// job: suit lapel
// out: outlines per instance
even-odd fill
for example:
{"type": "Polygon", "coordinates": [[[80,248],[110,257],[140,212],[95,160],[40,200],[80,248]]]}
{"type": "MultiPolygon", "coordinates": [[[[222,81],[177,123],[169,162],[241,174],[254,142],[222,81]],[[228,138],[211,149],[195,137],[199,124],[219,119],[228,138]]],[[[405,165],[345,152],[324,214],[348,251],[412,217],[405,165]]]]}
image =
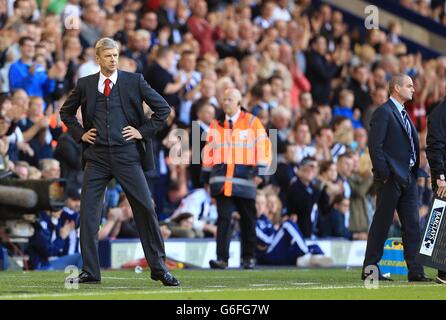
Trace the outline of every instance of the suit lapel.
{"type": "Polygon", "coordinates": [[[86,88],[87,104],[87,109],[88,119],[90,123],[92,123],[94,116],[96,104],[96,98],[98,89],[99,73],[99,72],[90,77],[90,78],[89,82],[86,88]]]}
{"type": "Polygon", "coordinates": [[[407,137],[410,138],[408,133],[406,130],[405,125],[403,121],[401,113],[398,111],[397,107],[393,102],[393,101],[389,99],[389,105],[392,110],[393,113],[396,118],[400,124],[407,137]]]}

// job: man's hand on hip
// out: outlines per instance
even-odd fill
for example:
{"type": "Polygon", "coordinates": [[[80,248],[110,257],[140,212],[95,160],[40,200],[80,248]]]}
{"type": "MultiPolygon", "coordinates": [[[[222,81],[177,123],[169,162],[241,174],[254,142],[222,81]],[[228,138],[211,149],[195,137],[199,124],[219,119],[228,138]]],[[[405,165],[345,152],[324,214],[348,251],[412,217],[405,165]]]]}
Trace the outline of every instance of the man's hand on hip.
{"type": "Polygon", "coordinates": [[[446,197],[446,182],[445,180],[437,179],[436,181],[438,189],[437,188],[437,193],[438,197],[442,198],[446,197]]]}
{"type": "Polygon", "coordinates": [[[94,144],[95,142],[96,134],[96,130],[97,129],[93,128],[91,129],[85,133],[83,135],[81,139],[82,141],[90,144],[94,144]]]}
{"type": "Polygon", "coordinates": [[[138,139],[139,140],[143,138],[140,132],[136,129],[131,126],[128,126],[124,128],[122,132],[125,139],[127,141],[134,139],[138,139]]]}

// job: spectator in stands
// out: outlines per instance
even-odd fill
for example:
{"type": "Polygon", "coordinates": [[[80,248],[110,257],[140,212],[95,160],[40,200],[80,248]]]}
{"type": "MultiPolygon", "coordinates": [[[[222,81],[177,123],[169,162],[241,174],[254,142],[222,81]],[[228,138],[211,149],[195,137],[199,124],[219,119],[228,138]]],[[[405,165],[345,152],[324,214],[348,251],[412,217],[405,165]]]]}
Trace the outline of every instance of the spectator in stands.
{"type": "Polygon", "coordinates": [[[388,97],[388,93],[386,88],[384,87],[376,87],[375,91],[372,94],[372,104],[368,107],[363,115],[362,120],[365,129],[366,128],[368,132],[370,129],[370,122],[373,114],[376,109],[387,101],[388,97]]]}
{"type": "Polygon", "coordinates": [[[186,84],[186,81],[180,77],[174,78],[174,75],[170,71],[173,65],[175,56],[173,50],[168,47],[160,47],[158,49],[155,62],[146,69],[144,76],[145,80],[158,92],[164,97],[171,107],[174,107],[178,115],[178,111],[180,104],[179,94],[186,84]]]}
{"type": "Polygon", "coordinates": [[[37,166],[40,159],[46,158],[50,158],[53,156],[53,152],[51,144],[52,140],[52,135],[49,129],[49,117],[43,114],[44,102],[41,97],[34,96],[30,98],[29,107],[26,118],[22,119],[25,121],[19,123],[19,126],[23,133],[24,141],[28,142],[33,151],[33,156],[30,156],[25,153],[20,153],[20,159],[27,162],[33,166],[37,166]]]}
{"type": "Polygon", "coordinates": [[[162,32],[166,32],[168,29],[168,43],[163,43],[163,45],[169,45],[181,43],[183,33],[185,33],[186,29],[184,22],[179,20],[178,13],[176,10],[176,0],[160,0],[160,7],[157,12],[158,20],[158,34],[160,38],[162,32]]]}
{"type": "Polygon", "coordinates": [[[333,110],[333,117],[341,116],[345,117],[351,120],[352,124],[354,128],[358,128],[363,127],[360,120],[361,114],[361,109],[353,109],[355,99],[354,95],[352,91],[347,89],[342,89],[339,95],[339,105],[335,106],[333,110]]]}
{"type": "Polygon", "coordinates": [[[193,141],[193,135],[190,141],[191,145],[195,143],[191,150],[192,153],[199,152],[199,163],[191,163],[189,167],[190,178],[193,188],[200,188],[204,186],[200,180],[201,170],[201,157],[202,151],[206,143],[206,138],[210,128],[210,124],[213,119],[215,119],[215,109],[210,103],[205,100],[198,100],[196,109],[197,108],[199,132],[200,139],[199,144],[199,149],[197,141],[193,141]]]}
{"type": "Polygon", "coordinates": [[[308,123],[304,121],[298,121],[295,125],[293,129],[294,144],[295,154],[296,152],[295,159],[298,165],[304,158],[309,157],[313,157],[316,152],[315,146],[310,145],[311,141],[311,135],[308,123]]]}
{"type": "Polygon", "coordinates": [[[10,89],[12,90],[20,88],[25,90],[28,95],[41,97],[43,98],[47,95],[54,92],[56,85],[56,80],[62,80],[64,77],[66,72],[66,68],[63,62],[59,62],[55,64],[47,72],[44,67],[34,61],[35,53],[35,40],[29,37],[22,37],[19,42],[21,53],[21,59],[11,65],[9,72],[9,79],[10,89]]]}
{"type": "Polygon", "coordinates": [[[42,212],[39,217],[39,221],[36,225],[34,235],[30,238],[27,252],[30,258],[31,268],[37,270],[64,270],[67,265],[74,265],[81,269],[82,263],[82,259],[80,253],[68,254],[67,246],[69,249],[71,240],[69,236],[76,228],[76,220],[66,218],[62,219],[62,210],[54,212],[42,212]]]}
{"type": "Polygon", "coordinates": [[[197,0],[192,10],[192,15],[187,21],[187,26],[189,30],[200,45],[200,54],[203,55],[207,53],[215,53],[215,41],[219,40],[222,36],[221,28],[215,27],[206,19],[207,11],[207,5],[206,1],[202,0],[197,0]]]}
{"type": "Polygon", "coordinates": [[[193,191],[190,194],[183,198],[178,208],[174,211],[169,220],[173,222],[169,227],[172,232],[172,237],[178,236],[181,237],[195,238],[210,237],[216,237],[217,231],[216,223],[218,215],[215,203],[205,189],[201,188],[193,191]]]}
{"type": "Polygon", "coordinates": [[[94,47],[95,42],[98,40],[101,35],[102,30],[100,25],[101,21],[101,10],[98,4],[92,2],[84,7],[81,23],[80,33],[80,37],[81,43],[84,48],[94,47]]]}
{"type": "Polygon", "coordinates": [[[345,238],[349,240],[353,240],[353,235],[346,226],[346,215],[348,214],[350,206],[350,201],[341,194],[335,197],[333,201],[333,208],[327,216],[328,219],[327,232],[322,234],[321,236],[326,237],[338,237],[345,238]]]}
{"type": "Polygon", "coordinates": [[[351,120],[345,117],[341,116],[337,116],[333,121],[334,144],[331,149],[332,156],[333,160],[337,161],[338,157],[342,155],[351,149],[354,137],[353,136],[353,129],[351,120]]]}
{"type": "Polygon", "coordinates": [[[352,91],[354,96],[354,103],[353,105],[354,109],[357,109],[363,114],[367,108],[372,104],[372,98],[370,93],[370,89],[368,83],[369,83],[370,73],[366,65],[361,64],[354,67],[351,80],[347,88],[352,91]]]}
{"type": "Polygon", "coordinates": [[[277,227],[275,227],[272,221],[272,216],[267,213],[267,199],[265,195],[262,191],[258,191],[256,198],[257,219],[256,224],[257,246],[256,254],[259,264],[270,265],[295,265],[299,267],[331,266],[334,261],[330,258],[325,256],[318,245],[314,245],[308,246],[305,241],[301,231],[296,223],[291,220],[286,220],[277,227]]]}
{"type": "Polygon", "coordinates": [[[60,178],[60,172],[61,174],[59,161],[49,158],[47,159],[43,159],[39,161],[39,167],[42,172],[42,178],[45,179],[55,179],[60,178]]]}
{"type": "Polygon", "coordinates": [[[341,70],[341,64],[345,61],[341,60],[346,58],[341,57],[336,60],[332,61],[327,60],[326,56],[327,52],[327,39],[320,35],[313,38],[310,44],[311,50],[307,53],[306,60],[307,64],[306,69],[306,76],[312,85],[311,92],[313,98],[317,104],[327,104],[330,100],[331,80],[340,74],[341,70]]]}
{"type": "Polygon", "coordinates": [[[305,238],[309,238],[314,235],[318,211],[321,215],[327,213],[329,200],[325,191],[319,189],[313,184],[314,180],[318,173],[318,163],[313,157],[307,157],[302,160],[299,166],[297,177],[293,179],[288,191],[287,210],[287,214],[292,221],[297,223],[305,238]]]}
{"type": "Polygon", "coordinates": [[[57,146],[54,152],[54,158],[60,162],[61,172],[61,177],[67,180],[67,186],[80,187],[82,183],[82,178],[83,174],[81,160],[81,145],[77,143],[71,135],[67,133],[64,133],[59,137],[57,146]]]}
{"type": "MultiPolygon", "coordinates": [[[[124,13],[124,25],[123,23],[124,28],[116,33],[113,38],[118,41],[122,46],[126,46],[129,42],[129,36],[132,32],[136,30],[137,22],[137,15],[133,12],[129,11],[124,13]]],[[[147,45],[149,44],[148,42],[147,45]]]]}
{"type": "MultiPolygon", "coordinates": [[[[349,219],[345,224],[353,234],[353,239],[357,239],[366,240],[369,227],[371,222],[370,218],[371,214],[370,206],[368,196],[373,183],[372,168],[370,157],[367,150],[367,153],[363,154],[360,159],[358,152],[352,155],[353,163],[352,174],[347,178],[348,183],[351,188],[350,203],[350,210],[345,213],[350,213],[349,219]]],[[[343,175],[349,175],[344,170],[343,175]]],[[[341,164],[345,167],[346,163],[341,164]]]]}

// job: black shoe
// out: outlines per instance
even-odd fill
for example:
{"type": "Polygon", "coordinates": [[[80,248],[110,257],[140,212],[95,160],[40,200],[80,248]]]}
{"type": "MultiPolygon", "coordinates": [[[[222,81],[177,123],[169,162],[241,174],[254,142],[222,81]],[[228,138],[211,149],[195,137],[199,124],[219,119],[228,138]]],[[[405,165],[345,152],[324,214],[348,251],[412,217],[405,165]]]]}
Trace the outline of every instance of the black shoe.
{"type": "Polygon", "coordinates": [[[255,268],[256,264],[256,260],[253,258],[247,258],[249,259],[244,259],[243,262],[243,267],[244,269],[248,269],[251,270],[255,268]]]}
{"type": "Polygon", "coordinates": [[[79,276],[74,282],[80,283],[97,284],[101,282],[101,280],[99,280],[90,275],[88,272],[84,271],[82,272],[81,272],[79,276]]]}
{"type": "Polygon", "coordinates": [[[408,277],[408,281],[411,282],[431,282],[434,280],[432,279],[427,277],[423,274],[418,274],[420,275],[410,276],[408,277]]]}
{"type": "Polygon", "coordinates": [[[227,268],[228,266],[228,262],[221,260],[211,260],[210,259],[209,264],[212,269],[222,269],[222,270],[227,268]]]}
{"type": "Polygon", "coordinates": [[[164,286],[180,286],[180,282],[169,272],[167,272],[160,274],[156,274],[152,273],[151,275],[151,279],[156,281],[160,281],[162,282],[164,286]]]}
{"type": "MultiPolygon", "coordinates": [[[[386,277],[385,277],[381,274],[380,273],[378,280],[381,281],[389,281],[389,282],[393,281],[393,279],[386,277]]],[[[366,275],[362,274],[361,279],[362,280],[364,281],[369,275],[366,275]]]]}

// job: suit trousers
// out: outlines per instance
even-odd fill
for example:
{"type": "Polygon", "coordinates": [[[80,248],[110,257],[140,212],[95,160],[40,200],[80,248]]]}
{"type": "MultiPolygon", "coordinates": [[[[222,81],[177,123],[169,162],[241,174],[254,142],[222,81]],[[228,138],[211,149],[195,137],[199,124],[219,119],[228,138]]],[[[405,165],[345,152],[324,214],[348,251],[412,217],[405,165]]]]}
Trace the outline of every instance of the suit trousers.
{"type": "Polygon", "coordinates": [[[394,217],[395,210],[397,211],[402,227],[402,237],[404,249],[404,255],[409,271],[409,276],[423,274],[423,267],[415,261],[420,239],[420,227],[419,223],[417,181],[415,174],[411,172],[407,184],[402,184],[397,181],[395,177],[391,175],[386,182],[377,182],[377,192],[376,209],[369,232],[364,263],[364,268],[371,265],[377,265],[383,256],[384,244],[388,236],[389,229],[394,217]]]}
{"type": "Polygon", "coordinates": [[[231,239],[232,229],[231,223],[232,219],[232,215],[234,211],[239,211],[240,219],[242,254],[243,259],[255,258],[256,240],[257,242],[255,226],[256,228],[256,213],[255,200],[237,197],[216,196],[218,216],[217,225],[217,257],[219,260],[228,261],[229,257],[229,248],[231,239]]]}
{"type": "Polygon", "coordinates": [[[134,142],[120,146],[112,146],[92,145],[86,149],[83,156],[86,161],[81,195],[80,230],[80,242],[84,270],[100,281],[100,268],[98,252],[98,236],[105,189],[111,179],[115,178],[122,187],[131,206],[145,256],[150,266],[152,273],[162,273],[166,272],[164,243],[161,235],[157,218],[153,205],[148,184],[142,169],[140,155],[134,142]]]}

